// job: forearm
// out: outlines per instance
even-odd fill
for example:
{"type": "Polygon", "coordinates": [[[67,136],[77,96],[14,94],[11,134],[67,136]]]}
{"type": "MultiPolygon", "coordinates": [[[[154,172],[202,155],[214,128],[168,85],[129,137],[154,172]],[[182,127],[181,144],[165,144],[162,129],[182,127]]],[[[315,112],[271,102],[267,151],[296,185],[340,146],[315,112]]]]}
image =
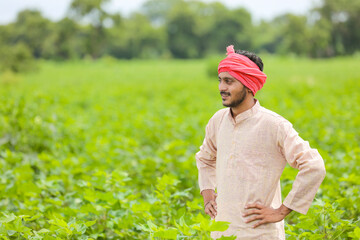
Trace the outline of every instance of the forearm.
{"type": "Polygon", "coordinates": [[[200,190],[200,194],[203,190],[207,189],[210,189],[215,190],[216,186],[216,163],[215,158],[211,158],[210,155],[205,154],[201,152],[200,152],[196,154],[196,163],[198,170],[198,181],[200,190]]]}
{"type": "Polygon", "coordinates": [[[312,159],[308,161],[302,166],[299,169],[299,171],[296,177],[291,190],[284,200],[283,204],[289,208],[303,214],[306,214],[314,198],[319,187],[325,176],[325,168],[322,160],[320,156],[318,159],[312,159]]]}
{"type": "Polygon", "coordinates": [[[287,207],[302,214],[306,214],[309,209],[319,187],[325,176],[326,171],[323,159],[316,149],[311,148],[308,141],[304,141],[292,127],[290,123],[285,121],[279,126],[278,139],[280,150],[284,157],[291,167],[298,169],[299,171],[293,183],[291,190],[282,203],[287,207]]]}
{"type": "Polygon", "coordinates": [[[289,208],[283,204],[279,207],[278,211],[279,210],[280,215],[284,216],[284,218],[290,213],[292,212],[292,209],[289,208]]]}

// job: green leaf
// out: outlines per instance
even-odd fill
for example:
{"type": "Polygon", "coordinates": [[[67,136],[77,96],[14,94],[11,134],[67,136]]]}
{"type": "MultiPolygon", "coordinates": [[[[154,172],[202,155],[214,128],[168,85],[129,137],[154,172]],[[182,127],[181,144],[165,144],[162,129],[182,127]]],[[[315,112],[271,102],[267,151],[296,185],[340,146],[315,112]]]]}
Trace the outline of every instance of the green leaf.
{"type": "Polygon", "coordinates": [[[37,214],[26,220],[27,221],[33,221],[43,216],[42,214],[38,213],[37,214]]]}
{"type": "Polygon", "coordinates": [[[84,234],[86,232],[87,226],[83,223],[79,224],[75,224],[75,228],[77,232],[77,233],[84,234]]]}
{"type": "Polygon", "coordinates": [[[161,230],[154,233],[154,237],[158,237],[166,239],[176,239],[178,234],[178,230],[174,228],[168,228],[170,229],[161,230]]]}
{"type": "Polygon", "coordinates": [[[23,225],[22,220],[22,219],[18,217],[13,223],[14,229],[12,229],[18,232],[21,233],[29,234],[31,230],[31,229],[23,225]]]}
{"type": "Polygon", "coordinates": [[[44,228],[38,231],[37,232],[37,233],[42,234],[50,233],[51,231],[47,229],[44,228]]]}
{"type": "Polygon", "coordinates": [[[219,240],[234,240],[238,237],[234,236],[221,236],[221,237],[217,239],[219,240]]]}
{"type": "Polygon", "coordinates": [[[356,227],[353,232],[349,233],[349,236],[353,239],[360,239],[360,228],[358,227],[356,227]]]}
{"type": "Polygon", "coordinates": [[[150,228],[152,231],[156,231],[158,228],[150,219],[149,221],[148,219],[147,224],[150,228]]]}
{"type": "Polygon", "coordinates": [[[50,224],[63,227],[66,228],[68,227],[66,222],[64,220],[60,219],[52,219],[48,221],[50,224]]]}
{"type": "Polygon", "coordinates": [[[184,220],[184,215],[182,215],[179,220],[179,224],[175,221],[174,220],[175,225],[184,235],[189,236],[193,235],[194,234],[194,230],[189,227],[186,223],[185,218],[184,220]]]}
{"type": "Polygon", "coordinates": [[[96,220],[92,221],[88,221],[84,224],[88,227],[89,227],[95,224],[96,222],[96,220]]]}
{"type": "Polygon", "coordinates": [[[219,221],[211,220],[211,224],[209,230],[210,231],[224,231],[228,229],[230,222],[223,221],[219,221]]]}
{"type": "Polygon", "coordinates": [[[149,212],[151,207],[151,204],[147,202],[143,201],[139,201],[139,203],[133,204],[131,208],[133,212],[149,212]]]}
{"type": "Polygon", "coordinates": [[[16,232],[17,231],[11,230],[7,230],[8,237],[9,236],[13,236],[16,232]]]}
{"type": "Polygon", "coordinates": [[[83,198],[91,202],[96,202],[97,198],[96,193],[96,191],[92,189],[85,189],[83,197],[85,197],[83,198]]]}
{"type": "Polygon", "coordinates": [[[3,214],[4,216],[0,218],[0,223],[8,223],[14,221],[16,219],[16,215],[13,213],[12,213],[8,215],[4,213],[3,214]]]}

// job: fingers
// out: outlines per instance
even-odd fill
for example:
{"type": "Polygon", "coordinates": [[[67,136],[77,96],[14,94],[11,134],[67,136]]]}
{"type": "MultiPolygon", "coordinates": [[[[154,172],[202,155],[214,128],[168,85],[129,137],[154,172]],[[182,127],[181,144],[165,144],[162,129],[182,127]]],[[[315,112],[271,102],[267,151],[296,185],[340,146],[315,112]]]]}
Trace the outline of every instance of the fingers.
{"type": "Polygon", "coordinates": [[[250,209],[245,212],[244,211],[243,217],[251,216],[244,222],[248,223],[252,222],[256,220],[261,220],[257,222],[256,222],[253,228],[255,228],[263,224],[268,223],[272,223],[280,221],[285,217],[279,213],[278,209],[274,209],[271,207],[267,207],[263,205],[256,203],[253,204],[249,204],[244,208],[246,209],[250,209]]]}
{"type": "Polygon", "coordinates": [[[245,223],[249,223],[254,221],[257,220],[262,220],[260,221],[259,221],[252,227],[255,228],[263,224],[268,223],[268,221],[262,213],[261,215],[261,210],[255,210],[251,211],[253,213],[247,213],[247,215],[245,214],[242,216],[248,216],[254,214],[259,214],[252,217],[245,221],[245,223]]]}
{"type": "Polygon", "coordinates": [[[243,217],[245,217],[256,214],[256,215],[246,220],[245,223],[249,223],[254,221],[256,220],[260,220],[262,221],[258,221],[253,227],[254,228],[258,227],[258,226],[267,222],[264,215],[265,206],[258,203],[254,203],[250,204],[245,205],[245,209],[250,209],[243,214],[243,217]]]}
{"type": "Polygon", "coordinates": [[[254,203],[252,204],[248,204],[245,206],[245,210],[246,209],[252,208],[263,209],[265,206],[258,203],[254,203]]]}
{"type": "Polygon", "coordinates": [[[268,222],[264,219],[265,220],[262,220],[257,223],[252,227],[255,228],[263,224],[267,223],[268,222]]]}
{"type": "Polygon", "coordinates": [[[217,207],[215,201],[211,200],[209,204],[208,203],[208,208],[212,214],[213,213],[215,216],[217,212],[217,207]]]}
{"type": "Polygon", "coordinates": [[[257,214],[261,214],[262,212],[263,211],[256,209],[252,209],[254,210],[250,210],[244,213],[243,216],[244,217],[246,217],[250,215],[257,214]]]}
{"type": "Polygon", "coordinates": [[[211,204],[208,204],[205,210],[205,213],[211,217],[211,218],[215,218],[216,214],[215,210],[212,206],[211,204]]]}
{"type": "Polygon", "coordinates": [[[263,216],[261,215],[257,215],[253,217],[252,217],[245,221],[247,223],[251,222],[255,220],[263,219],[263,216]]]}
{"type": "Polygon", "coordinates": [[[217,206],[215,201],[213,200],[211,200],[207,205],[206,203],[205,209],[205,213],[208,214],[211,218],[215,218],[215,217],[217,214],[217,206]]]}

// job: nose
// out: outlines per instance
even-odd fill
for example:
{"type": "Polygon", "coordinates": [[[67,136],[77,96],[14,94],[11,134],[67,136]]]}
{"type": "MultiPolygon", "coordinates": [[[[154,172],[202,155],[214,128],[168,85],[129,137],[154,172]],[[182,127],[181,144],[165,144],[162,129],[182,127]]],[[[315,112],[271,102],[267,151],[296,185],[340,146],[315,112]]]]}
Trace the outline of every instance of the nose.
{"type": "Polygon", "coordinates": [[[227,85],[223,82],[225,81],[220,81],[219,84],[219,91],[226,91],[227,89],[227,85]]]}

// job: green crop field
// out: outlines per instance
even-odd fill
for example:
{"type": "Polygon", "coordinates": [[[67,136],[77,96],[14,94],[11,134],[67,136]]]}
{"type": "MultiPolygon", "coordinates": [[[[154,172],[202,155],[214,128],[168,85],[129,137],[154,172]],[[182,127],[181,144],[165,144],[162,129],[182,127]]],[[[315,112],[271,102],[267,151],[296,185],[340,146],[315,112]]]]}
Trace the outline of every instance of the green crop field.
{"type": "MultiPolygon", "coordinates": [[[[8,72],[0,73],[0,213],[0,239],[209,239],[210,230],[226,230],[227,224],[212,221],[203,211],[203,201],[198,188],[195,155],[203,141],[207,121],[218,109],[222,108],[216,73],[217,64],[207,60],[117,61],[107,58],[94,62],[38,62],[39,71],[22,75],[15,75],[8,72]]],[[[327,174],[307,215],[292,212],[286,219],[287,239],[360,239],[360,58],[342,58],[318,60],[264,56],[264,72],[269,76],[266,83],[256,96],[261,105],[280,114],[290,121],[303,139],[308,140],[311,146],[318,149],[325,162],[327,174]]],[[[282,176],[283,198],[289,192],[297,171],[287,166],[282,176]]]]}

